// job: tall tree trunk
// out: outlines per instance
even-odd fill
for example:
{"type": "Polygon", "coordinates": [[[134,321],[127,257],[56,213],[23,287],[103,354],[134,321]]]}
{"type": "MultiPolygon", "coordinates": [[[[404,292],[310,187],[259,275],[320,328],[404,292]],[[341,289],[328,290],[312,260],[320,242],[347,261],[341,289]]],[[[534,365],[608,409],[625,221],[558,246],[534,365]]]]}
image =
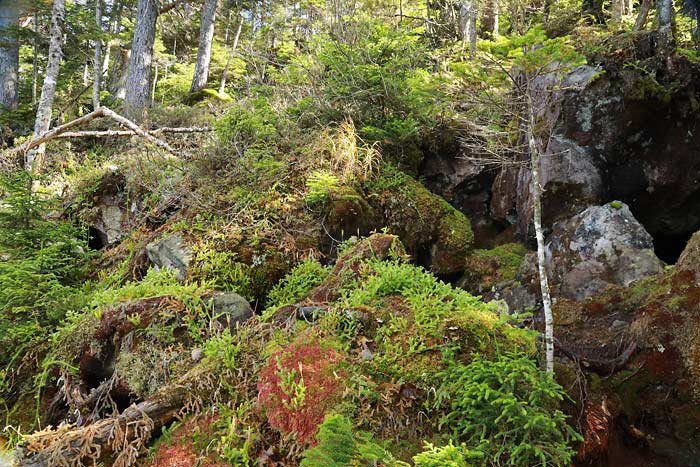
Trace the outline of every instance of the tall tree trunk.
{"type": "Polygon", "coordinates": [[[659,0],[657,6],[658,20],[658,24],[660,36],[659,41],[659,46],[662,51],[669,51],[674,45],[674,15],[673,0],[659,0]]]}
{"type": "MultiPolygon", "coordinates": [[[[35,119],[34,137],[39,137],[49,130],[51,120],[53,104],[62,55],[63,28],[65,13],[65,0],[54,0],[52,10],[50,33],[50,40],[48,60],[40,98],[35,119]]],[[[40,170],[46,145],[42,145],[35,151],[30,151],[26,156],[25,167],[28,172],[36,172],[40,170]]]]}
{"type": "Polygon", "coordinates": [[[224,94],[231,62],[234,56],[239,40],[242,29],[243,23],[243,18],[238,15],[238,24],[234,39],[228,54],[227,62],[223,71],[219,92],[220,96],[224,94]]]}
{"type": "Polygon", "coordinates": [[[94,70],[93,83],[93,108],[97,110],[100,106],[101,79],[103,73],[102,52],[102,38],[100,37],[102,33],[102,0],[95,0],[95,16],[98,36],[95,41],[95,45],[93,65],[94,70]]]}
{"type": "Polygon", "coordinates": [[[119,48],[110,73],[110,78],[109,91],[116,99],[125,99],[126,95],[126,86],[128,75],[131,52],[129,49],[119,48]]]}
{"type": "Polygon", "coordinates": [[[623,0],[612,0],[612,21],[614,25],[620,26],[622,22],[623,8],[624,10],[623,0]]]}
{"type": "Polygon", "coordinates": [[[218,0],[205,0],[202,11],[200,29],[200,33],[198,51],[194,74],[190,92],[196,92],[206,87],[208,80],[213,38],[214,34],[214,25],[218,0]]]}
{"type": "Polygon", "coordinates": [[[37,94],[38,72],[38,59],[39,45],[38,41],[39,37],[39,17],[38,12],[35,11],[34,16],[34,27],[33,50],[32,73],[32,108],[35,109],[37,104],[37,94]]]}
{"type": "Polygon", "coordinates": [[[489,0],[486,3],[483,16],[482,33],[488,37],[494,37],[498,35],[499,25],[499,0],[489,0]]]}
{"type": "Polygon", "coordinates": [[[634,31],[638,31],[643,30],[648,20],[648,16],[652,6],[653,0],[642,0],[642,1],[638,15],[633,28],[634,31]]]}
{"type": "Polygon", "coordinates": [[[108,71],[113,48],[120,45],[119,41],[116,37],[121,30],[121,25],[122,5],[120,1],[114,0],[111,9],[109,26],[108,30],[114,38],[110,39],[106,45],[103,64],[103,74],[108,71]]]}
{"type": "Polygon", "coordinates": [[[20,8],[16,0],[0,0],[0,115],[6,110],[12,110],[17,108],[18,104],[19,56],[19,42],[17,36],[17,29],[19,26],[20,12],[20,8]]]}
{"type": "Polygon", "coordinates": [[[692,31],[692,37],[696,44],[696,49],[700,50],[700,0],[695,0],[695,27],[692,31]]]}
{"type": "Polygon", "coordinates": [[[142,121],[146,110],[151,104],[150,96],[151,72],[151,67],[153,59],[153,48],[155,40],[156,25],[159,9],[159,0],[139,0],[138,3],[134,34],[131,50],[131,56],[126,86],[126,94],[124,104],[126,115],[133,120],[142,121]]]}
{"type": "Polygon", "coordinates": [[[476,0],[470,0],[469,3],[468,16],[469,44],[470,56],[474,57],[476,52],[477,36],[476,24],[477,14],[477,4],[476,0]]]}

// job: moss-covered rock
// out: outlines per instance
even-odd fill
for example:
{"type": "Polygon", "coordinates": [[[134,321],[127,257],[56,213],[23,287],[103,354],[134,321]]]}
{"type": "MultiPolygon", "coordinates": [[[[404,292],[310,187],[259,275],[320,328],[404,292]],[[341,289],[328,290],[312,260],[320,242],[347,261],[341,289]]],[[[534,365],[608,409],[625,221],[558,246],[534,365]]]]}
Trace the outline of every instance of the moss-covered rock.
{"type": "Polygon", "coordinates": [[[462,271],[464,267],[464,259],[473,241],[473,234],[469,220],[442,198],[433,194],[419,182],[395,168],[385,167],[376,177],[368,181],[365,186],[369,203],[383,214],[385,227],[400,238],[409,253],[413,255],[417,262],[427,267],[436,274],[452,274],[462,271]]]}
{"type": "Polygon", "coordinates": [[[466,289],[476,293],[482,293],[490,290],[497,285],[514,279],[520,267],[527,252],[525,245],[518,243],[509,243],[487,250],[481,249],[472,251],[466,259],[465,272],[461,282],[466,289]]]}

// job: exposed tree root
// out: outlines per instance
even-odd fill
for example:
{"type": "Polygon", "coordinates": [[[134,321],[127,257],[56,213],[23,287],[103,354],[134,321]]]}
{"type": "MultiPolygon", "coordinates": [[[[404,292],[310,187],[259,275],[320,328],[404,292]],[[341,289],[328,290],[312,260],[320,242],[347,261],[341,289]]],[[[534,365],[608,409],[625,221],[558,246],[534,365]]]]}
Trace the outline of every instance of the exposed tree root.
{"type": "Polygon", "coordinates": [[[50,427],[42,431],[32,434],[21,444],[16,453],[18,465],[22,467],[75,466],[92,464],[106,457],[113,457],[115,467],[125,467],[133,465],[153,433],[166,424],[176,418],[186,401],[187,387],[182,385],[175,385],[164,388],[149,399],[129,407],[118,416],[100,420],[90,425],[83,427],[64,425],[54,429],[50,427]]]}

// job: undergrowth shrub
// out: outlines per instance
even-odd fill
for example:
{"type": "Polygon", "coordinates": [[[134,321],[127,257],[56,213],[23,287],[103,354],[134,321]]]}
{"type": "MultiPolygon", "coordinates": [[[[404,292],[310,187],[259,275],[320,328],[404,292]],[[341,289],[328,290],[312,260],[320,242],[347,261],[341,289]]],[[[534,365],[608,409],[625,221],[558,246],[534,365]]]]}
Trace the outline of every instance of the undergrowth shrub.
{"type": "Polygon", "coordinates": [[[479,464],[479,461],[483,459],[483,453],[476,451],[469,451],[465,445],[455,446],[451,440],[447,445],[441,447],[437,447],[430,443],[426,443],[424,452],[412,457],[416,467],[471,467],[479,464]]]}
{"type": "Polygon", "coordinates": [[[575,454],[571,444],[582,439],[566,422],[566,416],[557,408],[564,397],[564,391],[554,380],[552,376],[538,369],[535,362],[522,354],[507,353],[492,361],[476,356],[469,365],[448,364],[440,391],[452,400],[450,410],[443,420],[443,424],[452,428],[453,434],[457,439],[465,441],[469,447],[484,453],[484,461],[476,465],[547,466],[569,466],[575,454]]]}
{"type": "Polygon", "coordinates": [[[407,467],[409,465],[396,460],[388,451],[378,444],[372,441],[371,433],[355,431],[350,420],[340,414],[328,414],[320,426],[318,436],[319,444],[309,449],[304,452],[300,467],[338,467],[361,466],[407,467]]]}
{"type": "Polygon", "coordinates": [[[0,346],[8,351],[0,354],[0,366],[9,368],[5,375],[12,373],[11,362],[18,360],[28,351],[38,351],[43,347],[47,337],[71,310],[77,310],[86,302],[81,283],[86,277],[90,257],[82,230],[66,221],[49,218],[49,214],[57,215],[59,206],[56,199],[31,190],[32,180],[24,172],[3,177],[0,182],[0,269],[0,346]]]}

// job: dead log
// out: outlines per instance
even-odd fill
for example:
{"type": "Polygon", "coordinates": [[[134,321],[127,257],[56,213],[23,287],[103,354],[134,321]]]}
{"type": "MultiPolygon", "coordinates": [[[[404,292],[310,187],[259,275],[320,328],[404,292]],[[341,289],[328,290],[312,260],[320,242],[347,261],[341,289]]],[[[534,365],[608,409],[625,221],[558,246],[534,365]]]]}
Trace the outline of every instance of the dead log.
{"type": "MultiPolygon", "coordinates": [[[[71,132],[69,131],[56,136],[56,138],[72,138],[93,137],[97,138],[110,137],[115,137],[134,136],[134,131],[114,130],[99,130],[97,131],[77,131],[71,132]]],[[[206,127],[193,127],[175,128],[165,127],[147,131],[148,134],[155,135],[166,133],[175,134],[200,133],[209,132],[213,129],[206,127]]]]}

